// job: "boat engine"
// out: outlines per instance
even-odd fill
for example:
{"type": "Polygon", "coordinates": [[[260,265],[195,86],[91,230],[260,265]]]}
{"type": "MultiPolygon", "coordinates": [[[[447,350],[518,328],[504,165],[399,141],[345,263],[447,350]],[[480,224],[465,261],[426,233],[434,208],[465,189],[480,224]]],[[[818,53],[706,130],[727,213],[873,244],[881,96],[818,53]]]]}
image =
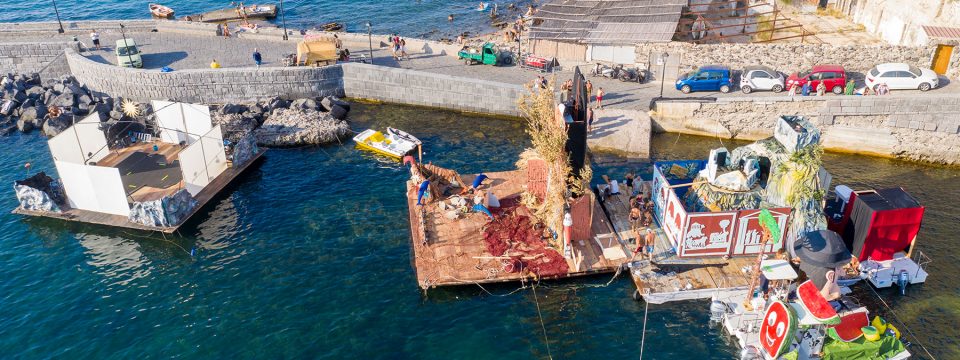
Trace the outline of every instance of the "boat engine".
{"type": "Polygon", "coordinates": [[[898,275],[897,279],[897,283],[900,288],[901,292],[901,295],[905,295],[906,288],[909,283],[909,275],[907,271],[908,270],[901,270],[898,275]]]}

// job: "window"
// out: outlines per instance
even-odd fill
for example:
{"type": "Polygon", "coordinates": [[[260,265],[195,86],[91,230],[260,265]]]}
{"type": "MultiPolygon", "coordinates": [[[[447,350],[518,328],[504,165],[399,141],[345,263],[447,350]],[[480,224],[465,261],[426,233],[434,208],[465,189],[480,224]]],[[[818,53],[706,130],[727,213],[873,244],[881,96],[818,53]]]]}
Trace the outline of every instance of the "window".
{"type": "Polygon", "coordinates": [[[711,80],[717,80],[721,79],[721,73],[717,72],[711,72],[709,78],[711,80]]]}
{"type": "Polygon", "coordinates": [[[764,71],[753,71],[751,75],[752,78],[758,78],[758,79],[762,78],[767,79],[772,77],[766,72],[764,71]]]}
{"type": "Polygon", "coordinates": [[[886,71],[888,72],[884,72],[880,77],[887,78],[897,77],[896,71],[886,71]]]}
{"type": "Polygon", "coordinates": [[[914,76],[914,75],[907,71],[898,71],[898,76],[901,78],[913,78],[914,76]]]}
{"type": "Polygon", "coordinates": [[[922,73],[921,69],[914,66],[909,66],[908,70],[912,75],[916,76],[920,76],[922,73]]]}
{"type": "Polygon", "coordinates": [[[837,78],[836,77],[836,73],[832,72],[824,72],[820,73],[820,78],[824,80],[837,78]]]}
{"type": "Polygon", "coordinates": [[[874,68],[869,73],[871,76],[876,77],[880,74],[879,73],[878,69],[874,68]]]}
{"type": "Polygon", "coordinates": [[[705,80],[709,79],[710,73],[706,72],[701,72],[697,74],[695,78],[697,80],[705,80]]]}

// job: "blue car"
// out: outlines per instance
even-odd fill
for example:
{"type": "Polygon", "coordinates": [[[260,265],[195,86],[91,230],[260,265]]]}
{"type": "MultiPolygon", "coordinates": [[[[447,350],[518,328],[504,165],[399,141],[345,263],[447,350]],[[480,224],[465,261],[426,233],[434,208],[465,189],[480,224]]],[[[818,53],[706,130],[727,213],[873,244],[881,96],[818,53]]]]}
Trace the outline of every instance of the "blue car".
{"type": "Polygon", "coordinates": [[[728,67],[720,65],[707,65],[689,73],[680,76],[675,85],[676,89],[684,93],[689,93],[693,91],[718,91],[722,93],[729,93],[733,87],[733,80],[731,71],[728,67]]]}

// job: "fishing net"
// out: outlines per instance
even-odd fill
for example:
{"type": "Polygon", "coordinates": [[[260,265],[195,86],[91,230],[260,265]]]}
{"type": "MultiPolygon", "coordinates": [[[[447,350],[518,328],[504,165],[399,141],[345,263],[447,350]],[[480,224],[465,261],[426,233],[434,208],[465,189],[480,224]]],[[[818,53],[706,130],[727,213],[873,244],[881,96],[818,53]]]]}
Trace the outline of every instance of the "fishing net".
{"type": "Polygon", "coordinates": [[[564,257],[557,251],[549,246],[542,237],[544,226],[540,223],[534,223],[534,219],[525,214],[530,213],[519,202],[519,198],[501,199],[501,207],[494,211],[495,220],[489,222],[484,230],[483,238],[487,251],[494,256],[500,257],[504,255],[503,264],[504,271],[513,273],[517,272],[528,271],[539,276],[550,276],[563,275],[569,273],[569,267],[564,257]]]}

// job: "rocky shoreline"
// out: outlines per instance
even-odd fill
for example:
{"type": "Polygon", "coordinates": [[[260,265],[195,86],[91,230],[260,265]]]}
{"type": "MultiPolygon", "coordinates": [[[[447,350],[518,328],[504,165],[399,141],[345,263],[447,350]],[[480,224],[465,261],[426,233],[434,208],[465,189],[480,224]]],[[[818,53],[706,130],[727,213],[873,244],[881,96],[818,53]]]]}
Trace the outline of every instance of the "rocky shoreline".
{"type": "MultiPolygon", "coordinates": [[[[30,75],[16,74],[7,74],[0,77],[0,90],[2,94],[0,101],[0,135],[8,135],[14,132],[29,133],[37,130],[47,137],[55,136],[82,118],[97,113],[108,134],[117,136],[131,130],[142,132],[157,129],[152,107],[149,103],[137,103],[95,93],[71,76],[41,80],[40,75],[35,73],[30,75]]],[[[269,147],[289,147],[319,145],[338,143],[351,132],[346,119],[351,104],[334,97],[287,100],[276,97],[252,103],[238,104],[231,103],[212,107],[211,113],[214,123],[221,125],[224,139],[236,143],[249,133],[253,133],[258,145],[269,147]]]]}

